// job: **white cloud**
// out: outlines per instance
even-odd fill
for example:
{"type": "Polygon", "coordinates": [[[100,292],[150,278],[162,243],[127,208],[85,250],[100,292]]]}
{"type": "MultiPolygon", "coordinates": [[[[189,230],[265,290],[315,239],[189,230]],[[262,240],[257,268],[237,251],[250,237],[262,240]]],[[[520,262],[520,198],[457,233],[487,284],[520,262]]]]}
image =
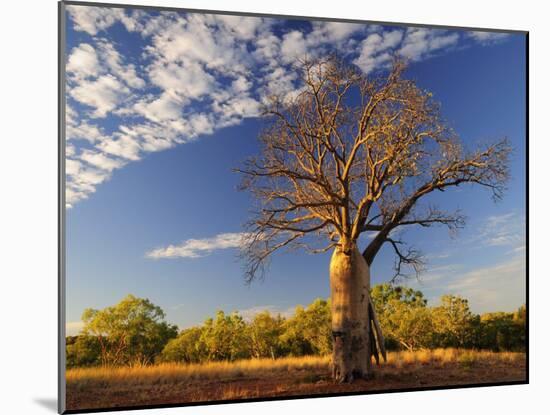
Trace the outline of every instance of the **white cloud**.
{"type": "Polygon", "coordinates": [[[526,301],[525,295],[526,279],[526,258],[523,252],[519,251],[495,263],[471,269],[465,269],[463,264],[449,264],[438,267],[432,268],[418,280],[407,282],[405,284],[420,290],[425,294],[431,303],[436,303],[441,295],[446,294],[457,295],[467,299],[472,310],[476,313],[481,313],[493,311],[513,311],[526,301]]]}
{"type": "Polygon", "coordinates": [[[72,322],[66,322],[65,328],[67,337],[68,336],[74,336],[79,334],[80,332],[84,327],[84,322],[80,321],[74,321],[72,322]]]}
{"type": "Polygon", "coordinates": [[[472,32],[467,32],[469,37],[478,42],[484,45],[499,42],[510,36],[506,33],[487,32],[475,31],[470,31],[472,32]]]}
{"type": "Polygon", "coordinates": [[[280,53],[281,47],[281,41],[278,37],[271,33],[266,33],[261,37],[255,40],[255,50],[251,53],[256,59],[257,61],[266,62],[270,67],[278,65],[275,61],[280,53]]]}
{"type": "Polygon", "coordinates": [[[154,259],[167,258],[198,258],[208,255],[214,251],[241,247],[247,235],[246,233],[223,233],[210,238],[198,239],[189,239],[178,245],[171,245],[164,247],[154,249],[146,253],[146,257],[154,259]]]}
{"type": "Polygon", "coordinates": [[[96,186],[106,180],[110,177],[110,171],[103,169],[99,169],[85,164],[81,161],[67,158],[66,161],[66,172],[70,180],[68,178],[66,185],[66,203],[68,208],[72,207],[75,203],[87,198],[91,193],[95,192],[96,186]]]}
{"type": "Polygon", "coordinates": [[[227,30],[237,39],[250,40],[254,38],[260,28],[266,24],[266,20],[254,17],[223,15],[217,15],[215,18],[224,25],[227,30]]]}
{"type": "Polygon", "coordinates": [[[99,74],[100,68],[99,60],[96,51],[92,45],[86,43],[82,43],[77,47],[73,48],[67,61],[66,70],[69,74],[77,78],[95,77],[99,74]]]}
{"type": "Polygon", "coordinates": [[[294,30],[284,35],[282,39],[281,48],[281,54],[284,62],[289,63],[294,61],[297,59],[304,59],[307,49],[308,51],[306,41],[302,32],[297,30],[294,30]]]}
{"type": "Polygon", "coordinates": [[[240,41],[227,29],[227,25],[220,26],[216,24],[216,19],[211,15],[191,14],[185,17],[174,18],[160,31],[153,35],[152,46],[148,50],[151,55],[156,57],[158,63],[199,63],[209,68],[230,73],[241,72],[245,69],[244,63],[249,59],[245,43],[240,41]]]}
{"type": "Polygon", "coordinates": [[[139,153],[141,148],[139,144],[135,139],[130,136],[124,135],[120,135],[119,137],[103,141],[97,147],[106,153],[117,156],[130,160],[135,161],[140,159],[139,153]]]}
{"type": "Polygon", "coordinates": [[[130,93],[132,89],[145,87],[145,81],[139,77],[133,64],[124,64],[121,56],[111,43],[102,38],[96,41],[96,48],[86,42],[72,49],[67,61],[68,89],[69,95],[77,101],[95,109],[91,116],[95,118],[103,118],[116,108],[130,93]]]}
{"type": "Polygon", "coordinates": [[[389,52],[399,44],[403,37],[403,32],[400,30],[393,30],[395,31],[383,32],[382,34],[376,33],[370,34],[361,44],[360,54],[354,62],[358,66],[367,74],[376,69],[384,66],[390,61],[392,56],[389,52]]]}
{"type": "Polygon", "coordinates": [[[115,169],[121,168],[125,163],[123,160],[111,158],[102,153],[88,150],[86,150],[81,153],[80,159],[85,161],[89,164],[93,166],[102,170],[111,171],[115,169]]]}
{"type": "Polygon", "coordinates": [[[135,67],[133,64],[124,64],[120,53],[116,50],[112,44],[103,39],[99,41],[99,50],[102,61],[105,62],[107,71],[114,75],[118,79],[127,84],[131,88],[141,88],[145,86],[145,81],[137,75],[135,67]]]}
{"type": "Polygon", "coordinates": [[[252,84],[252,82],[248,80],[245,76],[241,75],[240,75],[232,82],[231,87],[232,91],[237,94],[247,92],[251,88],[252,84]]]}
{"type": "Polygon", "coordinates": [[[104,132],[100,128],[99,126],[91,124],[85,121],[79,124],[76,124],[72,121],[68,121],[66,129],[66,136],[67,140],[77,140],[79,139],[86,140],[92,143],[102,140],[105,136],[104,132]]]}
{"type": "Polygon", "coordinates": [[[312,22],[313,29],[309,37],[311,39],[310,43],[327,43],[340,42],[359,32],[365,31],[365,25],[363,24],[336,22],[312,22]]]}
{"type": "Polygon", "coordinates": [[[458,43],[460,35],[457,33],[448,33],[447,31],[439,29],[415,28],[409,28],[406,32],[399,54],[414,61],[421,60],[442,49],[448,48],[458,43]]]}
{"type": "Polygon", "coordinates": [[[215,83],[213,76],[207,73],[199,63],[193,62],[188,62],[185,64],[172,63],[163,64],[154,64],[149,71],[150,78],[153,84],[173,93],[183,98],[196,99],[209,93],[214,89],[215,83]]]}
{"type": "Polygon", "coordinates": [[[129,91],[126,87],[122,84],[112,75],[104,75],[94,80],[85,80],[69,90],[70,95],[79,102],[95,109],[91,116],[95,118],[103,118],[118,105],[129,91]]]}
{"type": "Polygon", "coordinates": [[[94,36],[100,32],[106,30],[117,22],[121,22],[128,31],[134,31],[143,29],[143,25],[138,21],[148,15],[140,10],[127,10],[120,8],[114,8],[90,7],[82,5],[69,5],[65,8],[74,24],[73,28],[77,31],[82,31],[94,36]]]}
{"type": "Polygon", "coordinates": [[[513,250],[514,253],[521,253],[526,251],[526,245],[522,245],[515,247],[513,250]]]}
{"type": "Polygon", "coordinates": [[[491,266],[481,268],[468,272],[448,285],[448,292],[458,294],[468,299],[471,307],[475,312],[488,311],[512,311],[518,307],[526,301],[525,295],[526,279],[526,260],[524,254],[502,263],[491,266]]]}
{"type": "Polygon", "coordinates": [[[273,305],[262,305],[260,306],[256,306],[245,309],[237,310],[238,313],[242,316],[244,320],[248,322],[252,321],[255,316],[263,312],[267,311],[273,316],[281,315],[283,317],[288,318],[294,315],[295,311],[295,307],[293,306],[286,308],[281,307],[273,305]]]}
{"type": "Polygon", "coordinates": [[[100,31],[104,30],[113,25],[119,17],[119,9],[67,5],[66,9],[74,24],[74,29],[78,31],[83,31],[91,35],[95,35],[100,31]]]}
{"type": "Polygon", "coordinates": [[[182,109],[183,103],[182,99],[175,94],[165,91],[157,98],[150,101],[144,100],[137,102],[134,106],[135,111],[150,120],[158,123],[170,120],[174,120],[180,118],[182,114],[182,109]]]}
{"type": "MultiPolygon", "coordinates": [[[[403,29],[385,30],[382,26],[331,22],[312,22],[307,29],[285,32],[274,28],[281,23],[275,19],[166,12],[154,15],[142,10],[72,6],[67,7],[74,29],[94,36],[72,49],[67,60],[67,93],[70,98],[67,110],[67,138],[72,142],[67,148],[68,163],[67,178],[67,200],[72,204],[87,197],[117,169],[132,161],[140,160],[146,153],[164,150],[227,126],[239,124],[244,118],[258,116],[261,104],[272,93],[292,98],[302,87],[291,65],[296,57],[317,56],[335,49],[354,60],[366,73],[387,65],[391,54],[399,50],[415,59],[427,58],[433,52],[453,46],[458,35],[442,30],[420,29],[408,30],[403,40],[403,29]],[[144,42],[141,52],[130,57],[122,46],[106,39],[109,27],[120,23],[129,31],[138,31],[144,42]],[[108,129],[101,121],[110,116],[108,129]]],[[[483,35],[469,35],[483,43],[483,35]]]]}
{"type": "Polygon", "coordinates": [[[524,246],[526,241],[525,228],[525,218],[515,212],[510,212],[505,214],[489,216],[480,231],[477,237],[482,244],[495,247],[501,246],[516,247],[524,246]]]}

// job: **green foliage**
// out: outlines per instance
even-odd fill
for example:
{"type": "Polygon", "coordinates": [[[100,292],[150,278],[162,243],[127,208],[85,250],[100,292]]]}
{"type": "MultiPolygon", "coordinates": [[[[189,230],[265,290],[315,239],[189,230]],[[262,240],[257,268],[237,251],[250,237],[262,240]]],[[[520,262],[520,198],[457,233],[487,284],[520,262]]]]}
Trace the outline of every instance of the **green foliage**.
{"type": "Polygon", "coordinates": [[[371,297],[379,319],[386,341],[386,347],[391,350],[403,347],[409,350],[430,347],[433,334],[433,324],[430,310],[426,307],[427,301],[421,292],[410,288],[385,284],[381,284],[371,288],[371,297]]]}
{"type": "Polygon", "coordinates": [[[234,313],[227,315],[222,311],[218,311],[214,320],[210,318],[205,321],[200,341],[203,342],[208,352],[207,360],[227,360],[231,361],[249,357],[249,352],[245,329],[246,325],[243,319],[238,313],[234,313]]]}
{"type": "Polygon", "coordinates": [[[330,303],[322,299],[317,299],[305,309],[300,306],[296,307],[295,314],[293,317],[287,320],[284,326],[284,332],[281,337],[283,345],[290,355],[297,356],[312,354],[319,354],[321,355],[330,353],[332,349],[331,328],[331,320],[330,303]]]}
{"type": "Polygon", "coordinates": [[[207,360],[208,352],[206,344],[202,341],[203,331],[203,327],[193,327],[184,330],[175,338],[170,340],[166,345],[157,359],[160,362],[198,363],[207,360]]]}
{"type": "Polygon", "coordinates": [[[371,298],[378,312],[382,314],[387,304],[389,304],[391,300],[396,300],[405,304],[413,306],[426,306],[427,302],[422,292],[411,288],[393,285],[388,283],[378,284],[371,288],[371,298]]]}
{"type": "Polygon", "coordinates": [[[525,306],[523,306],[514,313],[508,313],[500,312],[483,314],[480,318],[480,333],[478,341],[480,348],[489,349],[496,351],[512,350],[513,351],[521,351],[525,350],[526,331],[526,315],[525,306]]]}
{"type": "Polygon", "coordinates": [[[284,331],[284,320],[280,315],[273,317],[268,311],[264,311],[255,316],[247,328],[247,337],[250,343],[250,350],[252,357],[261,358],[269,357],[274,358],[283,355],[283,347],[281,343],[280,338],[284,331]]]}
{"type": "Polygon", "coordinates": [[[317,299],[306,308],[297,306],[295,316],[286,319],[279,315],[275,316],[266,311],[256,314],[250,322],[245,322],[243,318],[235,312],[227,316],[223,311],[218,311],[215,318],[207,319],[202,326],[183,330],[176,339],[170,340],[157,360],[167,362],[197,362],[226,360],[230,361],[252,357],[259,358],[276,358],[289,355],[297,356],[314,354],[323,355],[331,352],[330,305],[326,300],[317,299]]]}
{"type": "Polygon", "coordinates": [[[472,314],[467,300],[458,296],[448,295],[442,296],[437,307],[428,307],[427,302],[422,293],[405,287],[393,286],[389,284],[383,284],[372,287],[371,297],[379,318],[386,341],[386,346],[389,350],[403,347],[410,350],[422,348],[454,347],[461,348],[489,349],[497,351],[511,350],[520,351],[525,349],[526,329],[526,310],[524,305],[516,313],[488,313],[480,316],[472,314]]]}
{"type": "Polygon", "coordinates": [[[101,363],[101,350],[99,342],[97,338],[93,336],[81,335],[79,336],[71,336],[66,338],[66,364],[67,368],[96,366],[101,363]]]}
{"type": "Polygon", "coordinates": [[[457,296],[445,295],[441,297],[439,306],[434,308],[432,312],[434,325],[434,342],[436,347],[455,347],[466,348],[475,346],[476,334],[476,327],[477,319],[471,312],[469,308],[468,300],[462,298],[457,296]]]}
{"type": "MultiPolygon", "coordinates": [[[[178,335],[176,327],[165,322],[164,311],[147,300],[129,295],[116,305],[102,310],[85,309],[82,319],[85,325],[80,335],[67,338],[67,367],[78,367],[104,365],[131,365],[161,362],[196,363],[211,361],[233,361],[237,359],[330,354],[332,349],[330,301],[317,299],[305,308],[298,305],[293,316],[286,318],[265,311],[255,315],[249,322],[236,312],[228,314],[218,310],[214,318],[208,318],[203,325],[184,329],[178,335]]],[[[470,311],[468,301],[458,296],[446,295],[441,297],[439,306],[429,307],[421,291],[382,283],[372,288],[371,295],[389,349],[415,349],[446,347],[521,351],[525,349],[526,329],[526,310],[524,305],[514,313],[499,312],[476,315],[470,311]]]]}
{"type": "Polygon", "coordinates": [[[84,327],[81,333],[85,336],[94,336],[98,341],[101,352],[101,364],[106,365],[141,365],[151,363],[162,350],[167,342],[177,336],[177,327],[164,322],[165,315],[161,308],[153,304],[147,299],[138,298],[133,295],[129,295],[115,306],[108,307],[102,310],[86,309],[82,316],[84,327]]]}

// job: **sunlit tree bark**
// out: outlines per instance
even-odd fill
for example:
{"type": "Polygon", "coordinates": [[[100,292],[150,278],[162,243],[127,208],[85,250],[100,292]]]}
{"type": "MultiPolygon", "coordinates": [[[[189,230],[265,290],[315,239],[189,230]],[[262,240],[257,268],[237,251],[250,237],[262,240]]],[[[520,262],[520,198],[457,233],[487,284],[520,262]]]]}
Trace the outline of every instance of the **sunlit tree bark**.
{"type": "Polygon", "coordinates": [[[383,245],[388,243],[396,253],[395,278],[406,273],[407,268],[419,273],[423,265],[421,254],[396,237],[395,229],[403,227],[443,225],[453,230],[463,226],[464,219],[460,212],[447,212],[421,202],[431,193],[470,183],[488,188],[496,199],[501,197],[508,175],[509,146],[506,139],[472,151],[465,150],[456,134],[441,118],[439,106],[430,93],[421,89],[412,81],[404,78],[405,64],[398,59],[384,76],[368,77],[356,68],[335,57],[301,62],[295,67],[303,81],[303,88],[291,96],[271,98],[265,109],[266,125],[260,137],[261,154],[248,160],[239,170],[243,176],[242,188],[252,191],[258,203],[254,218],[248,224],[247,240],[243,252],[247,260],[247,281],[262,276],[266,262],[272,253],[282,248],[303,247],[313,252],[333,251],[330,267],[333,343],[333,377],[341,383],[371,374],[371,358],[385,357],[384,340],[374,309],[369,299],[370,266],[383,245]],[[367,232],[375,235],[361,254],[358,245],[359,236],[367,232]]]}

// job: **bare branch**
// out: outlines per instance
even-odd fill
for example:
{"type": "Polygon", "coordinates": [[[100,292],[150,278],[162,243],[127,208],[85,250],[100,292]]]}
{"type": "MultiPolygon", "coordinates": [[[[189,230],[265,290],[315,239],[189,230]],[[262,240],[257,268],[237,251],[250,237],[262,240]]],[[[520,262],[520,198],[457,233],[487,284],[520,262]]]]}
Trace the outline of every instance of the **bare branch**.
{"type": "MultiPolygon", "coordinates": [[[[508,170],[510,145],[504,140],[472,152],[465,152],[458,137],[441,117],[439,104],[432,99],[432,95],[404,77],[406,65],[397,58],[386,74],[367,77],[356,67],[332,56],[326,58],[298,61],[297,72],[301,77],[301,85],[296,94],[269,97],[264,110],[265,127],[260,135],[261,153],[245,162],[238,170],[243,178],[241,189],[249,190],[254,196],[258,205],[248,231],[257,238],[242,251],[248,259],[248,278],[252,279],[273,252],[283,247],[304,247],[312,252],[324,251],[317,242],[317,238],[330,241],[327,250],[339,245],[345,252],[354,246],[362,232],[378,232],[363,254],[370,265],[384,243],[391,243],[390,232],[398,227],[416,225],[423,227],[442,225],[454,231],[464,226],[464,218],[458,211],[449,213],[431,207],[420,209],[419,202],[434,191],[443,191],[469,183],[489,189],[495,201],[502,197],[509,174],[508,170]]],[[[402,252],[395,248],[399,274],[402,265],[411,265],[416,271],[415,252],[402,252]]],[[[397,248],[400,244],[394,241],[392,247],[397,248]]]]}
{"type": "Polygon", "coordinates": [[[404,266],[412,268],[417,278],[424,269],[425,265],[421,252],[411,247],[407,247],[407,251],[403,252],[399,247],[405,244],[399,240],[395,240],[391,238],[386,238],[385,241],[389,243],[393,248],[396,255],[394,266],[395,273],[391,280],[393,282],[400,277],[408,277],[411,275],[403,272],[403,268],[404,266]]]}

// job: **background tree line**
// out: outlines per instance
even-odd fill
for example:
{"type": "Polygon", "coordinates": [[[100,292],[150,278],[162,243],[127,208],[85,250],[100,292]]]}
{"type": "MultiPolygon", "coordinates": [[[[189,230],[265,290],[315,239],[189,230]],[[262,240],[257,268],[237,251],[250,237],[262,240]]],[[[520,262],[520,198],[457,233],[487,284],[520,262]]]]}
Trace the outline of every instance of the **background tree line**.
{"type": "MultiPolygon", "coordinates": [[[[285,317],[265,311],[257,314],[248,322],[237,311],[230,314],[219,311],[201,325],[178,331],[176,326],[166,323],[164,311],[147,300],[129,295],[117,305],[100,310],[87,309],[83,314],[84,328],[78,336],[67,337],[67,367],[107,365],[143,365],[162,362],[195,363],[211,361],[230,361],[249,358],[276,358],[285,356],[326,355],[332,352],[330,302],[318,298],[305,308],[298,305],[293,316],[285,317]]],[[[523,305],[515,313],[497,312],[478,315],[471,312],[467,300],[457,296],[443,295],[438,306],[430,307],[422,292],[409,288],[387,284],[372,287],[371,294],[384,333],[387,350],[415,350],[425,348],[455,347],[501,351],[524,351],[526,336],[526,309],[523,305]]]]}

